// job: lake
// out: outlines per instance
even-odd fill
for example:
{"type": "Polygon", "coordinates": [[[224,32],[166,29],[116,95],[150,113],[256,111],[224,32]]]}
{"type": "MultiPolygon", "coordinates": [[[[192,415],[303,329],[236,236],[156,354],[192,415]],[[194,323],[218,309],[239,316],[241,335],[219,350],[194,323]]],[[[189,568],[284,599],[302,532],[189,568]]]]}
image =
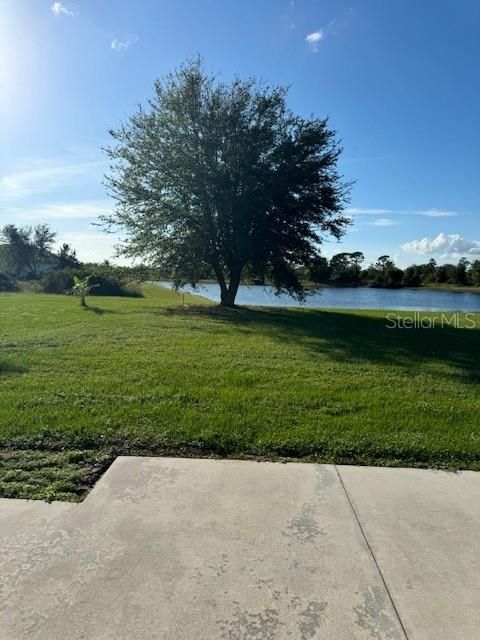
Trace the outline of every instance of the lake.
{"type": "MultiPolygon", "coordinates": [[[[447,311],[480,312],[480,293],[453,292],[424,289],[380,289],[360,287],[323,288],[308,296],[304,303],[300,303],[288,295],[275,295],[274,289],[269,286],[240,285],[236,303],[240,305],[252,305],[284,307],[327,308],[360,309],[381,309],[423,311],[447,311]]],[[[220,301],[219,287],[215,284],[203,284],[194,289],[190,286],[184,287],[184,291],[200,295],[216,302],[220,301]]],[[[156,283],[162,286],[171,287],[171,283],[163,281],[156,283]]]]}

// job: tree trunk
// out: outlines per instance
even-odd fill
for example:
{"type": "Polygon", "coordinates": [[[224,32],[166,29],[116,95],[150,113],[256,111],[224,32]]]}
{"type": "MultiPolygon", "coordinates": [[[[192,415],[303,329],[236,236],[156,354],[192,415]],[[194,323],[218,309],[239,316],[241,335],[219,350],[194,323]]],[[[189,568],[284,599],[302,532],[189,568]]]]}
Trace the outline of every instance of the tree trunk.
{"type": "Polygon", "coordinates": [[[213,262],[212,266],[220,288],[221,300],[222,307],[225,299],[226,300],[228,292],[227,286],[225,280],[224,275],[217,262],[213,262]]]}
{"type": "Polygon", "coordinates": [[[234,307],[236,297],[240,283],[241,276],[241,272],[242,271],[231,273],[230,281],[228,285],[225,289],[221,286],[221,306],[226,307],[234,307]]]}
{"type": "Polygon", "coordinates": [[[228,289],[226,284],[224,280],[219,280],[221,304],[222,306],[226,306],[226,302],[228,295],[228,289]]]}

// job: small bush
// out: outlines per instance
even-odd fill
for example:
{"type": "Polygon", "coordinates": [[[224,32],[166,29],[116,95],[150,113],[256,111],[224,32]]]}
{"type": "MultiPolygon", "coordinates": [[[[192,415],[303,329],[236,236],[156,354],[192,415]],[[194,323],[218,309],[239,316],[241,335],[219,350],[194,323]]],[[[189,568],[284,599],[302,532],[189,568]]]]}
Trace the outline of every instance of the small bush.
{"type": "Polygon", "coordinates": [[[118,296],[141,297],[142,293],[136,284],[123,279],[120,270],[114,268],[110,268],[100,265],[98,269],[94,271],[87,268],[73,269],[53,270],[46,273],[42,276],[41,283],[41,290],[46,293],[62,294],[71,292],[74,285],[74,281],[75,277],[83,279],[89,276],[89,283],[92,287],[90,296],[118,296]]]}
{"type": "Polygon", "coordinates": [[[9,276],[3,273],[0,273],[0,292],[4,292],[15,291],[16,289],[16,284],[14,280],[9,277],[9,276]]]}
{"type": "Polygon", "coordinates": [[[113,275],[101,275],[93,274],[90,280],[90,284],[96,288],[92,289],[91,295],[96,296],[125,296],[129,293],[124,289],[124,284],[113,275]]]}
{"type": "Polygon", "coordinates": [[[41,283],[42,291],[46,293],[63,294],[72,288],[74,283],[72,271],[68,269],[57,270],[46,272],[41,279],[41,283]]]}
{"type": "Polygon", "coordinates": [[[16,282],[17,291],[24,293],[42,293],[43,289],[40,280],[23,280],[17,279],[16,282]]]}
{"type": "Polygon", "coordinates": [[[141,271],[126,267],[120,267],[106,263],[101,264],[87,264],[83,266],[82,276],[92,275],[90,283],[95,286],[91,295],[98,296],[118,296],[143,297],[138,284],[143,278],[141,271]]]}

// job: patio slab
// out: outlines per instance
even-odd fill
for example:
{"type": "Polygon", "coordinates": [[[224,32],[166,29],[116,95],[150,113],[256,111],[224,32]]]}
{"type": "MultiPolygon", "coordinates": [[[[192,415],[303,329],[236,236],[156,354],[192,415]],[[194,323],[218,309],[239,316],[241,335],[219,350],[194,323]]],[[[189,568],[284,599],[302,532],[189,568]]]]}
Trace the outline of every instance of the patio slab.
{"type": "Polygon", "coordinates": [[[338,469],[366,537],[382,573],[410,640],[478,640],[480,636],[480,473],[472,472],[451,473],[427,470],[342,466],[338,469]]]}
{"type": "Polygon", "coordinates": [[[0,499],[0,640],[179,640],[195,638],[202,640],[351,640],[477,640],[480,631],[480,474],[472,472],[450,473],[424,470],[219,460],[119,457],[82,504],[0,499]]]}
{"type": "Polygon", "coordinates": [[[117,459],[83,503],[58,509],[56,504],[24,503],[22,525],[5,500],[0,503],[3,560],[0,640],[156,640],[274,640],[293,639],[404,640],[405,635],[380,574],[349,503],[335,467],[326,465],[276,464],[263,462],[121,457],[117,459]],[[43,523],[37,533],[30,536],[27,511],[43,523]],[[51,521],[44,520],[50,509],[51,521]],[[5,524],[6,517],[15,525],[5,524]]]}

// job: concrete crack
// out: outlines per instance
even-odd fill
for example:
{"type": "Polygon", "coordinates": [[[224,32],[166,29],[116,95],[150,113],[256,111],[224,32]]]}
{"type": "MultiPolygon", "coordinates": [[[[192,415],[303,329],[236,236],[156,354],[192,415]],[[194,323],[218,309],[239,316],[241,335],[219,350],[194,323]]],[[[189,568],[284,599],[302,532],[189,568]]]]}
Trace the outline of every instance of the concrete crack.
{"type": "Polygon", "coordinates": [[[369,542],[365,531],[363,527],[358,514],[354,506],[346,487],[344,483],[337,465],[334,465],[337,475],[358,526],[364,541],[372,558],[388,597],[394,611],[399,624],[406,640],[410,640],[394,600],[385,578],[371,546],[369,542]]]}

